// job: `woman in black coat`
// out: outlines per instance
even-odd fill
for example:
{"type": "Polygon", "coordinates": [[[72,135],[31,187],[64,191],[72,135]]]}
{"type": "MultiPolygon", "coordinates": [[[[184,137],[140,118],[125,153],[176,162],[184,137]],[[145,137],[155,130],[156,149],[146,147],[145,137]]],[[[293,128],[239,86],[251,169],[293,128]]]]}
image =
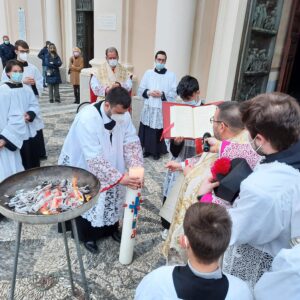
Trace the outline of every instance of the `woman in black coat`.
{"type": "Polygon", "coordinates": [[[47,68],[46,73],[46,82],[48,85],[49,91],[49,95],[50,103],[53,103],[54,101],[60,103],[59,84],[62,84],[59,68],[62,64],[62,62],[60,58],[57,54],[56,46],[54,44],[50,44],[49,47],[49,51],[50,52],[45,55],[45,64],[47,68]]]}

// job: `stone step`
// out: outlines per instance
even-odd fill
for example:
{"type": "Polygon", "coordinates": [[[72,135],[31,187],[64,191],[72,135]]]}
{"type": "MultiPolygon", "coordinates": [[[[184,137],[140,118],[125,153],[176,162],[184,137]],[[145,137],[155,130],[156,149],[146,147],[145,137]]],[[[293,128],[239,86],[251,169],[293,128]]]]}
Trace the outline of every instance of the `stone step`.
{"type": "Polygon", "coordinates": [[[42,116],[45,118],[46,117],[58,115],[64,114],[73,113],[75,114],[76,112],[76,108],[68,108],[70,109],[66,109],[62,112],[61,110],[57,111],[46,112],[42,112],[42,116]]]}
{"type": "Polygon", "coordinates": [[[43,92],[39,100],[40,108],[40,109],[44,118],[46,117],[65,114],[72,113],[76,114],[77,105],[72,102],[74,102],[74,98],[73,87],[70,85],[66,84],[62,84],[61,86],[60,84],[60,91],[61,103],[49,103],[49,97],[48,90],[46,87],[43,92]]]}

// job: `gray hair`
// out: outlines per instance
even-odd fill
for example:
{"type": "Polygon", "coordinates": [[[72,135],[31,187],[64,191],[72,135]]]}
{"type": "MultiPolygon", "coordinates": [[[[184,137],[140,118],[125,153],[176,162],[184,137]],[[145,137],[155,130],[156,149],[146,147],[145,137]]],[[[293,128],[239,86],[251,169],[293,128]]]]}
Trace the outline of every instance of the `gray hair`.
{"type": "Polygon", "coordinates": [[[118,58],[119,56],[117,49],[114,47],[110,47],[106,49],[105,54],[107,57],[108,53],[109,53],[113,52],[117,54],[118,58]]]}

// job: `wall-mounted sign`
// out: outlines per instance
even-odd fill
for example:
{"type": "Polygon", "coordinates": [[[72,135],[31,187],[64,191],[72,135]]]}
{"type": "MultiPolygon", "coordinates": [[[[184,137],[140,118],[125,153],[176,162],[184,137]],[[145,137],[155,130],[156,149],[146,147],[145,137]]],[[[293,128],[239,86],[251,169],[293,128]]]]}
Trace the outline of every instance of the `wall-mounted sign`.
{"type": "Polygon", "coordinates": [[[25,12],[23,8],[19,8],[18,13],[18,33],[19,39],[24,40],[26,40],[26,25],[25,12]]]}
{"type": "Polygon", "coordinates": [[[100,15],[100,16],[96,18],[96,29],[98,30],[115,31],[117,28],[117,19],[116,15],[100,15]]]}

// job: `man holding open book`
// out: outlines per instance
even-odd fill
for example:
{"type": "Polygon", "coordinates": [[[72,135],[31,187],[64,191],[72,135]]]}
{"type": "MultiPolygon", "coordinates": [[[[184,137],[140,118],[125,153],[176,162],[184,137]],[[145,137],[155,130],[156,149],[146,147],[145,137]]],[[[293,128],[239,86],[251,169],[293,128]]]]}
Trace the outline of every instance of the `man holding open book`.
{"type": "MultiPolygon", "coordinates": [[[[169,219],[172,224],[171,225],[167,239],[163,247],[163,255],[170,261],[185,262],[185,255],[180,246],[178,238],[183,232],[183,219],[188,207],[197,201],[198,190],[202,182],[210,172],[211,165],[219,156],[215,153],[203,153],[202,157],[198,156],[188,160],[188,165],[192,165],[195,167],[186,167],[185,171],[189,170],[181,184],[179,193],[175,194],[171,192],[166,201],[165,205],[175,202],[175,206],[169,216],[164,216],[165,219],[169,219]]],[[[221,140],[228,140],[241,143],[245,143],[248,142],[248,134],[243,130],[244,126],[242,122],[238,103],[233,101],[229,101],[221,104],[215,110],[214,114],[208,116],[211,120],[213,129],[210,129],[209,132],[213,132],[215,137],[221,140]]],[[[174,171],[181,170],[185,163],[181,164],[180,162],[172,161],[167,163],[167,168],[174,171]]]]}
{"type": "Polygon", "coordinates": [[[144,106],[141,115],[141,119],[139,131],[139,136],[144,152],[144,158],[152,155],[155,160],[159,159],[161,154],[167,154],[167,148],[164,139],[161,139],[163,128],[162,105],[162,101],[174,101],[176,98],[176,77],[174,73],[169,71],[165,67],[167,56],[164,51],[158,51],[155,56],[155,68],[154,69],[147,70],[142,79],[138,91],[138,95],[144,99],[144,106]]]}

